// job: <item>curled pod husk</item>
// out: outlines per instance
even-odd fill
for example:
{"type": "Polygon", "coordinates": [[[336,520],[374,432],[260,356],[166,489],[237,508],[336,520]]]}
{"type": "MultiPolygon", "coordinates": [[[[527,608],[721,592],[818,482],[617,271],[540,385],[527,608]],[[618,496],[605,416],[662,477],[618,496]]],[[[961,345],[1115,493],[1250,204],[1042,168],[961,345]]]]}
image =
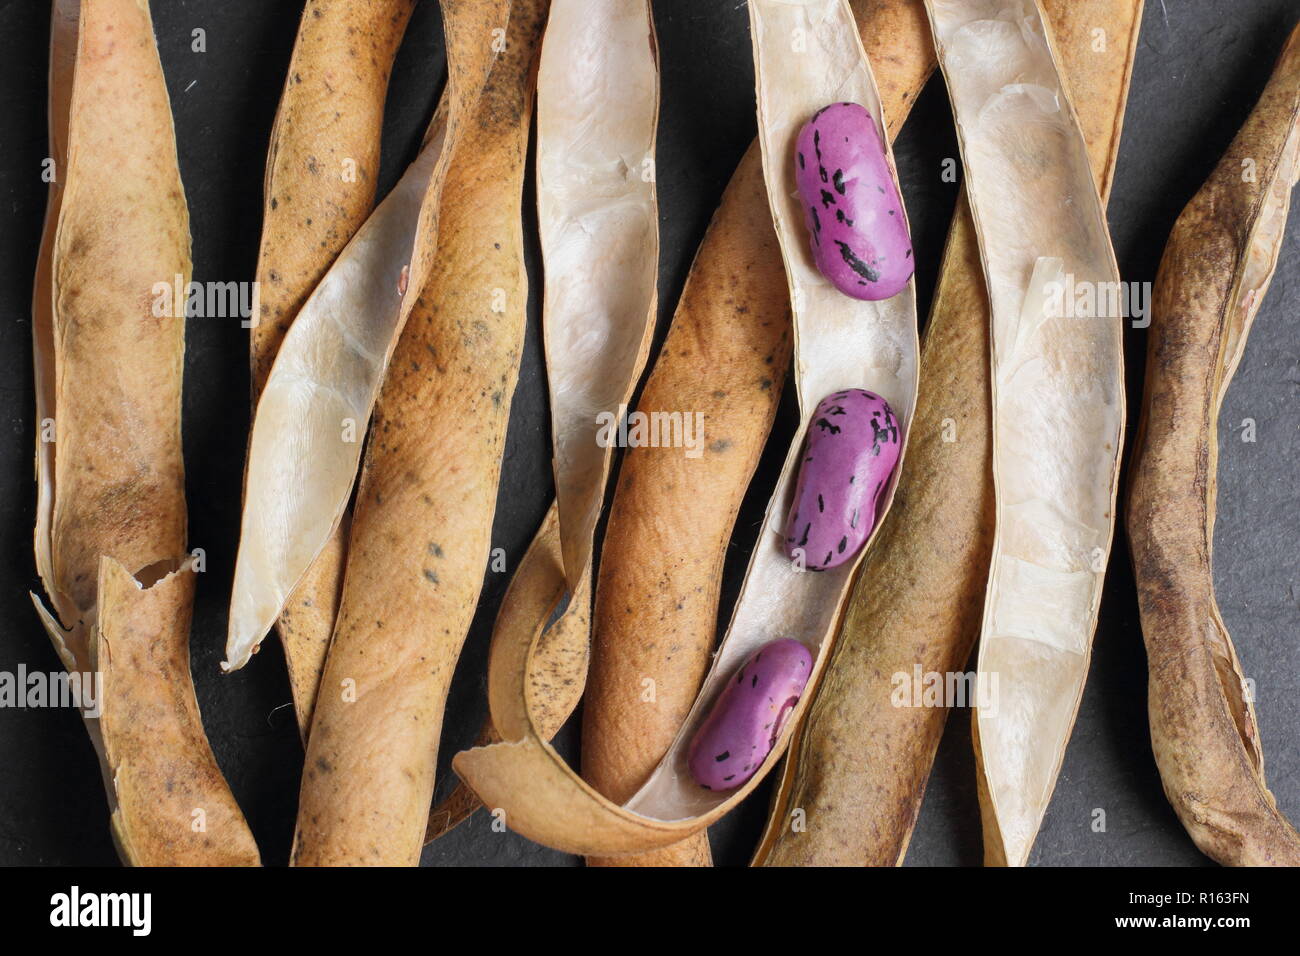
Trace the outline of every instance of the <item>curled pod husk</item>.
{"type": "MultiPolygon", "coordinates": [[[[604,856],[660,849],[697,833],[732,808],[751,791],[778,760],[802,706],[802,700],[757,772],[745,785],[731,792],[706,791],[691,781],[685,765],[689,740],[725,683],[744,659],[776,637],[792,637],[806,643],[822,664],[856,561],[820,574],[806,573],[783,555],[783,530],[806,429],[806,421],[794,440],[740,594],[733,619],[702,690],[666,755],[638,793],[621,806],[606,798],[575,774],[541,737],[528,715],[527,688],[516,675],[494,667],[488,677],[493,717],[507,743],[461,752],[453,766],[488,805],[505,809],[505,824],[534,840],[569,852],[604,856]],[[509,720],[522,732],[514,736],[504,730],[509,720]]],[[[878,96],[848,5],[840,0],[793,5],[762,0],[751,5],[759,89],[760,127],[769,192],[795,303],[796,386],[805,411],[836,389],[868,385],[886,398],[907,425],[915,398],[916,348],[915,309],[911,287],[887,302],[861,302],[839,295],[816,271],[809,254],[798,200],[793,197],[793,142],[799,127],[825,103],[848,98],[867,107],[881,136],[884,129],[878,96]],[[807,38],[808,55],[790,58],[785,51],[795,30],[807,38]]]]}
{"type": "Polygon", "coordinates": [[[654,328],[658,241],[654,155],[659,99],[656,39],[648,0],[610,0],[594,5],[582,0],[553,0],[540,60],[538,81],[537,180],[538,223],[545,277],[543,327],[551,410],[553,459],[562,548],[570,587],[576,587],[591,559],[594,529],[603,504],[614,444],[601,440],[601,415],[620,416],[642,372],[654,328]]]}
{"type": "MultiPolygon", "coordinates": [[[[530,687],[529,702],[532,719],[545,739],[551,739],[563,726],[582,698],[588,668],[591,625],[591,568],[552,624],[551,618],[566,589],[559,539],[557,511],[553,503],[510,583],[500,607],[491,638],[489,659],[530,642],[513,638],[518,628],[542,626],[527,678],[530,687]]],[[[426,844],[452,829],[483,805],[463,780],[431,811],[425,837],[426,844]]],[[[502,740],[489,715],[475,746],[482,746],[502,740]]]]}
{"type": "Polygon", "coordinates": [[[1149,666],[1149,713],[1153,749],[1167,797],[1199,849],[1224,865],[1300,865],[1300,834],[1279,810],[1265,782],[1262,749],[1254,709],[1236,653],[1215,601],[1212,571],[1218,449],[1217,423],[1222,402],[1277,264],[1294,184],[1300,174],[1300,28],[1292,34],[1259,102],[1208,181],[1179,216],[1167,244],[1154,289],[1142,422],[1135,452],[1127,520],[1149,666]]]}
{"type": "MultiPolygon", "coordinates": [[[[979,630],[994,527],[991,428],[989,304],[971,215],[963,195],[955,213],[922,346],[920,390],[911,443],[900,478],[897,500],[861,570],[834,652],[815,699],[792,742],[762,841],[753,860],[756,865],[897,865],[904,859],[948,712],[948,706],[913,706],[910,693],[900,707],[896,697],[898,675],[952,674],[963,670],[979,630]]],[[[1108,195],[1141,16],[1142,0],[1045,0],[1044,6],[1078,110],[1093,170],[1108,195]],[[1106,51],[1096,52],[1094,29],[1106,31],[1106,51]]]]}
{"type": "Polygon", "coordinates": [[[293,861],[296,865],[416,863],[427,823],[444,708],[452,675],[477,603],[489,557],[503,446],[526,328],[527,277],[523,259],[522,194],[531,114],[533,64],[546,12],[546,0],[514,0],[504,46],[464,134],[455,148],[443,191],[440,247],[427,283],[419,290],[380,391],[352,522],[343,595],[307,746],[293,861]]]}
{"type": "MultiPolygon", "coordinates": [[[[250,344],[251,385],[254,408],[286,330],[332,263],[372,210],[376,191],[383,112],[392,65],[414,5],[414,0],[307,0],[271,136],[265,180],[263,222],[256,276],[250,344]]],[[[346,521],[342,522],[295,590],[277,622],[300,730],[306,733],[337,609],[342,577],[346,521]]]]}
{"type": "Polygon", "coordinates": [[[398,183],[351,239],[307,300],[283,338],[258,403],[249,444],[239,550],[236,562],[224,670],[235,670],[246,664],[339,524],[355,480],[365,434],[387,365],[403,328],[426,285],[437,249],[440,198],[449,158],[476,104],[495,55],[495,30],[505,27],[510,0],[460,0],[443,4],[443,18],[449,74],[446,90],[419,154],[398,183]]]}
{"type": "Polygon", "coordinates": [[[258,849],[205,739],[190,674],[188,645],[194,578],[185,553],[186,518],[180,424],[185,319],[183,302],[169,300],[173,289],[187,286],[191,272],[188,214],[179,173],[169,100],[147,3],[131,0],[59,0],[53,6],[51,57],[51,139],[56,179],[40,255],[34,304],[38,417],[53,424],[54,439],[38,450],[37,564],[55,611],[32,599],[65,667],[85,683],[100,675],[98,700],[82,699],[83,716],[103,769],[115,839],[124,861],[139,865],[258,865],[258,849]]]}
{"type": "MultiPolygon", "coordinates": [[[[777,410],[791,348],[789,301],[762,173],[760,149],[756,141],[740,162],[696,256],[667,336],[640,397],[638,411],[703,415],[698,457],[687,457],[681,447],[635,447],[625,453],[601,552],[591,670],[583,706],[582,774],[601,794],[620,802],[632,796],[651,773],[675,738],[698,692],[714,646],[722,569],[735,520],[777,410]],[[646,678],[654,681],[654,700],[646,700],[646,678]]],[[[896,0],[887,4],[852,3],[862,41],[874,65],[890,139],[896,135],[935,64],[921,0],[896,0]]],[[[707,836],[701,833],[672,847],[652,853],[588,860],[599,865],[687,865],[709,863],[707,836]]]]}
{"type": "Polygon", "coordinates": [[[939,61],[949,88],[967,179],[967,189],[991,304],[992,439],[996,521],[980,637],[975,726],[987,862],[1024,865],[1051,795],[1082,694],[1111,541],[1124,414],[1120,281],[1085,141],[1065,89],[1042,11],[1033,0],[927,0],[939,61]],[[1094,300],[1081,316],[1066,289],[1090,289],[1094,300]]]}

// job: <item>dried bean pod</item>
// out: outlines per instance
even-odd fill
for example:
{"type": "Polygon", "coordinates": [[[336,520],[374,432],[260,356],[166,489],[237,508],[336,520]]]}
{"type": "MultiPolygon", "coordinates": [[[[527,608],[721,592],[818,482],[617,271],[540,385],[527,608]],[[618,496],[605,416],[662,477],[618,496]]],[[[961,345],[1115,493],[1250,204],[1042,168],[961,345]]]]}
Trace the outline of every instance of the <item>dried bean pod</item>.
{"type": "Polygon", "coordinates": [[[1208,181],[1182,212],[1167,243],[1154,288],[1142,421],[1135,451],[1127,520],[1150,675],[1148,705],[1153,749],[1167,797],[1199,849],[1222,864],[1300,866],[1300,833],[1282,814],[1265,782],[1262,747],[1251,695],[1246,691],[1239,661],[1215,600],[1212,564],[1218,449],[1217,424],[1224,396],[1278,262],[1293,187],[1300,175],[1300,30],[1294,30],[1258,103],[1208,181]]]}

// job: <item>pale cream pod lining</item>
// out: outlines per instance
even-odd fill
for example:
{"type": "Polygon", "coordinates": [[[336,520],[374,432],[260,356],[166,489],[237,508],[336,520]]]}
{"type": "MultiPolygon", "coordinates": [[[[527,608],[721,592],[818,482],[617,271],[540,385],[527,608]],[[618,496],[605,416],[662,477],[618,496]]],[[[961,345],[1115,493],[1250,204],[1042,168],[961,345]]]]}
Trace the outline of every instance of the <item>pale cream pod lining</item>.
{"type": "Polygon", "coordinates": [[[538,72],[537,173],[538,220],[545,278],[543,327],[551,405],[554,468],[564,566],[570,587],[576,587],[592,554],[593,534],[603,503],[613,448],[598,442],[601,413],[617,416],[630,398],[646,362],[654,325],[659,244],[654,159],[659,97],[656,43],[647,0],[552,0],[538,72]]]}
{"type": "Polygon", "coordinates": [[[1113,525],[1124,407],[1119,277],[1081,131],[1065,93],[1041,12],[1033,0],[927,0],[941,66],[949,87],[992,307],[994,459],[997,524],[979,651],[978,745],[1005,859],[1014,866],[1025,863],[1052,792],[1085,681],[1113,525]],[[1071,289],[1095,292],[1093,315],[1070,315],[1071,289]]]}

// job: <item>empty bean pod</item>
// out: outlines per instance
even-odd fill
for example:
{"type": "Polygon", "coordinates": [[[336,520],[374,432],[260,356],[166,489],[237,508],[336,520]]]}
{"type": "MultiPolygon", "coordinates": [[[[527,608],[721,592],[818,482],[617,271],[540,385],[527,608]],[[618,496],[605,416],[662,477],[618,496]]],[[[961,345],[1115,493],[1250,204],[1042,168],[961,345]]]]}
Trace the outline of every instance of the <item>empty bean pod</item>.
{"type": "Polygon", "coordinates": [[[729,790],[744,784],[762,764],[775,744],[785,723],[801,696],[810,676],[813,660],[809,649],[798,641],[786,638],[766,645],[749,658],[722,692],[709,715],[694,736],[688,754],[688,767],[694,780],[708,790],[729,790]]]}

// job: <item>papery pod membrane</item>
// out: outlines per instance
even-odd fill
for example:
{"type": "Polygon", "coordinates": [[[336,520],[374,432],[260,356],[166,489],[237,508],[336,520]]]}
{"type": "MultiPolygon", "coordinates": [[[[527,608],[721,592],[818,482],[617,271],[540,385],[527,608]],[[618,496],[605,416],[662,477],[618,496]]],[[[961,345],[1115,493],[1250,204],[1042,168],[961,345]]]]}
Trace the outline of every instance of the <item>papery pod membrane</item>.
{"type": "MultiPolygon", "coordinates": [[[[622,807],[605,798],[575,774],[541,737],[529,718],[528,690],[519,677],[494,668],[488,676],[494,722],[508,742],[460,753],[453,762],[458,772],[489,806],[504,808],[506,825],[535,841],[570,852],[603,856],[657,849],[676,843],[708,826],[743,799],[776,763],[807,698],[800,702],[764,763],[746,785],[727,793],[702,790],[690,780],[684,763],[691,734],[739,663],[776,636],[800,639],[818,651],[816,669],[821,667],[854,565],[819,574],[801,574],[783,553],[783,526],[806,428],[800,428],[774,495],[731,624],[699,697],[664,759],[641,790],[622,807]],[[515,736],[504,731],[511,723],[524,732],[515,736]]],[[[799,126],[829,101],[848,98],[863,104],[883,133],[878,96],[848,5],[839,1],[796,5],[765,2],[750,4],[759,80],[759,123],[765,154],[778,153],[768,190],[799,307],[795,309],[797,391],[806,410],[831,391],[868,383],[889,401],[906,426],[915,397],[916,349],[915,308],[912,288],[884,303],[864,303],[842,297],[838,302],[800,278],[809,274],[824,284],[812,265],[801,230],[793,188],[793,141],[799,126]],[[795,25],[807,32],[809,56],[790,59],[783,54],[795,25]],[[769,84],[782,86],[782,95],[772,103],[769,84]],[[817,320],[806,327],[800,318],[817,309],[817,320]]],[[[536,648],[528,648],[523,674],[536,648]]]]}
{"type": "Polygon", "coordinates": [[[180,430],[185,305],[171,296],[188,285],[191,273],[188,214],[178,168],[171,112],[147,3],[136,0],[57,0],[53,6],[51,53],[51,142],[56,180],[42,242],[33,309],[38,418],[55,429],[55,440],[38,449],[37,565],[55,608],[51,614],[33,594],[34,605],[65,667],[84,688],[80,706],[103,771],[115,839],[124,862],[140,865],[258,865],[258,849],[206,742],[190,676],[188,643],[194,576],[184,556],[186,524],[180,430]]]}
{"type": "Polygon", "coordinates": [[[543,330],[551,408],[553,461],[565,571],[571,587],[576,587],[591,559],[594,530],[603,504],[613,451],[604,417],[621,418],[646,362],[654,327],[659,246],[654,161],[659,99],[656,39],[648,0],[553,0],[539,64],[536,165],[538,222],[544,274],[543,330]]]}
{"type": "Polygon", "coordinates": [[[1178,218],[1166,247],[1154,288],[1142,421],[1136,445],[1127,520],[1150,673],[1148,705],[1153,749],[1167,796],[1198,848],[1223,865],[1300,866],[1300,833],[1282,814],[1265,782],[1262,749],[1252,698],[1213,593],[1212,554],[1217,492],[1218,420],[1224,397],[1244,350],[1247,337],[1277,266],[1293,188],[1300,173],[1300,27],[1291,35],[1262,97],[1212,175],[1178,218]]]}
{"type": "MultiPolygon", "coordinates": [[[[373,209],[379,166],[381,129],[389,77],[415,0],[307,0],[271,135],[265,179],[263,222],[256,276],[250,345],[252,396],[254,408],[284,335],[312,291],[373,209]]],[[[296,588],[277,622],[299,726],[305,738],[336,613],[341,587],[347,523],[345,518],[296,588]]]]}
{"type": "Polygon", "coordinates": [[[429,813],[443,713],[452,676],[477,604],[489,558],[504,442],[524,339],[528,296],[521,207],[532,102],[533,65],[546,13],[546,0],[514,0],[504,44],[470,121],[454,150],[443,191],[439,250],[427,283],[419,293],[382,384],[355,507],[341,605],[307,748],[293,861],[296,865],[417,863],[429,813]]]}
{"type": "MultiPolygon", "coordinates": [[[[601,793],[620,803],[634,794],[669,748],[696,697],[713,651],[723,567],[736,517],[776,414],[791,350],[789,299],[762,172],[760,147],[756,141],[741,159],[697,254],[666,338],[640,398],[637,410],[650,415],[688,409],[703,415],[704,435],[698,457],[687,456],[682,448],[635,447],[625,453],[601,551],[591,672],[583,705],[582,774],[601,793]],[[647,677],[654,681],[654,701],[645,701],[647,677]]],[[[874,63],[890,139],[896,135],[935,64],[922,0],[897,0],[882,4],[858,0],[851,5],[868,57],[874,63]]],[[[708,837],[702,832],[677,845],[652,853],[588,860],[588,864],[625,866],[708,865],[708,837]]]]}
{"type": "MultiPolygon", "coordinates": [[[[979,630],[994,528],[991,424],[989,303],[973,224],[964,195],[959,200],[943,258],[934,304],[923,338],[918,408],[895,504],[861,570],[834,652],[815,699],[793,739],[754,865],[898,865],[903,862],[951,703],[915,706],[912,688],[930,674],[946,676],[963,671],[979,630]],[[898,674],[909,681],[900,700],[898,674]]],[[[1085,136],[1092,168],[1105,196],[1109,194],[1142,12],[1142,0],[1045,0],[1044,6],[1085,136]],[[1096,29],[1105,31],[1106,50],[1095,50],[1096,29]]]]}
{"type": "Polygon", "coordinates": [[[1046,810],[1082,694],[1112,535],[1124,409],[1119,277],[1084,138],[1067,95],[1042,12],[1033,0],[927,0],[939,59],[950,93],[991,304],[992,431],[996,521],[980,641],[975,724],[987,863],[1024,865],[1046,810]],[[1090,315],[1071,314],[1070,288],[1090,288],[1095,294],[1090,315]]]}
{"type": "MultiPolygon", "coordinates": [[[[566,589],[559,539],[557,509],[553,503],[506,590],[494,625],[489,653],[489,669],[499,655],[527,648],[535,638],[538,647],[525,678],[532,689],[529,698],[531,718],[544,739],[550,740],[570,717],[582,697],[587,674],[591,625],[591,567],[558,616],[550,620],[566,589]],[[516,631],[532,627],[537,634],[520,638],[516,631]]],[[[482,806],[476,794],[461,781],[431,812],[425,836],[426,844],[449,831],[482,806]]],[[[474,746],[482,746],[502,740],[489,716],[474,746]]]]}
{"type": "Polygon", "coordinates": [[[245,665],[340,522],[355,480],[364,436],[383,378],[400,333],[426,285],[437,248],[440,198],[449,158],[477,102],[495,55],[495,30],[506,28],[510,0],[460,0],[442,4],[449,75],[446,91],[415,162],[350,241],[303,306],[283,340],[259,401],[250,438],[239,550],[236,565],[224,670],[235,670],[245,665]]]}

